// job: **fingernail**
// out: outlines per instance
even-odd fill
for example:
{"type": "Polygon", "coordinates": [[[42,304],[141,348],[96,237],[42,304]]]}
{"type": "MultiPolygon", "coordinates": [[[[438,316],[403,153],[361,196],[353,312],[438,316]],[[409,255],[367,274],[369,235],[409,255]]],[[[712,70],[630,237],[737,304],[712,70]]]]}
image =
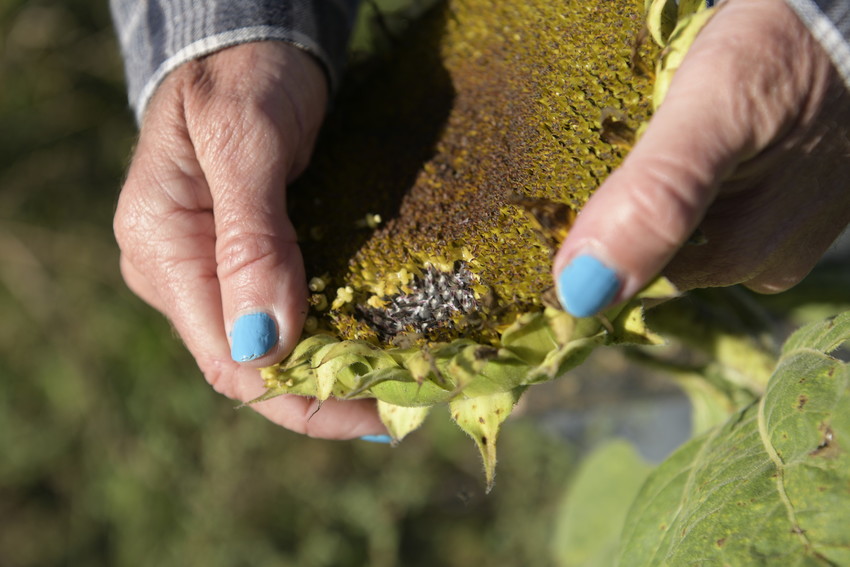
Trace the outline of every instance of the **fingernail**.
{"type": "Polygon", "coordinates": [[[573,259],[571,263],[560,273],[557,279],[558,296],[564,309],[574,316],[579,317],[588,317],[594,315],[609,304],[616,294],[620,287],[620,281],[615,271],[605,265],[591,255],[580,255],[573,259]]]}
{"type": "Polygon", "coordinates": [[[254,360],[264,355],[276,344],[278,339],[276,326],[271,317],[264,313],[251,313],[240,316],[235,322],[231,334],[231,356],[234,361],[243,362],[254,360]]]}
{"type": "Polygon", "coordinates": [[[360,436],[360,440],[374,443],[387,444],[391,444],[393,440],[391,436],[387,435],[366,435],[361,437],[360,436]]]}

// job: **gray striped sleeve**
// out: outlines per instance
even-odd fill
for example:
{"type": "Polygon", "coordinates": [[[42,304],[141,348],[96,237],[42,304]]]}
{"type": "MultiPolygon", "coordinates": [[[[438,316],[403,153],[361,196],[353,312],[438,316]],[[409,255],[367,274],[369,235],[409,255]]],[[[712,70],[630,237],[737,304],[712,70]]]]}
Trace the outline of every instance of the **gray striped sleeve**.
{"type": "Polygon", "coordinates": [[[298,46],[318,58],[325,68],[332,88],[336,86],[345,57],[348,39],[359,0],[109,0],[124,59],[130,103],[139,122],[152,93],[167,74],[181,64],[229,46],[258,40],[283,40],[298,46]]]}
{"type": "Polygon", "coordinates": [[[829,55],[848,88],[850,88],[850,0],[785,0],[797,14],[829,55]]]}

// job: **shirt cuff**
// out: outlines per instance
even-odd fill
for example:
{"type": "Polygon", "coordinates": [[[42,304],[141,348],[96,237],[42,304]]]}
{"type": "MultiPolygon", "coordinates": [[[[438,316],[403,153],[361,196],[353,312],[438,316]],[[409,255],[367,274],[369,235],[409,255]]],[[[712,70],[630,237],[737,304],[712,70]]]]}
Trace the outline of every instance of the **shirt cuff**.
{"type": "Polygon", "coordinates": [[[358,0],[115,0],[111,0],[112,13],[125,62],[129,101],[139,123],[155,90],[168,74],[182,64],[231,46],[255,41],[276,40],[287,42],[314,56],[325,70],[332,90],[336,90],[347,51],[348,39],[355,19],[358,0]]]}

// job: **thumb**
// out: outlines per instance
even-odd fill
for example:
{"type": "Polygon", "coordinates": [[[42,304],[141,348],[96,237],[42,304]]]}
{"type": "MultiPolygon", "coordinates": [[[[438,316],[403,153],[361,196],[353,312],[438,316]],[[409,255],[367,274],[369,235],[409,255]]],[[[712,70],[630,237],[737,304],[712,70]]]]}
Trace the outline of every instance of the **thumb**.
{"type": "Polygon", "coordinates": [[[268,42],[237,47],[218,53],[201,82],[207,85],[187,106],[193,141],[212,196],[215,228],[215,252],[225,325],[231,345],[231,356],[235,361],[260,366],[278,362],[293,348],[300,336],[306,312],[307,290],[303,264],[294,229],[286,214],[285,183],[303,168],[313,144],[325,107],[326,85],[321,69],[306,54],[283,44],[268,42]],[[251,69],[250,77],[245,76],[244,69],[251,69]]]}
{"type": "Polygon", "coordinates": [[[646,130],[620,167],[612,173],[587,203],[556,256],[553,269],[559,297],[565,310],[578,317],[591,316],[612,303],[631,297],[660,272],[692,234],[717,195],[719,184],[740,162],[756,154],[784,127],[781,109],[787,101],[770,99],[765,93],[779,90],[782,97],[791,89],[772,89],[782,77],[783,65],[793,66],[776,45],[783,32],[778,22],[758,12],[766,4],[785,4],[758,0],[754,2],[729,3],[712,18],[698,36],[672,82],[664,100],[646,130]]]}

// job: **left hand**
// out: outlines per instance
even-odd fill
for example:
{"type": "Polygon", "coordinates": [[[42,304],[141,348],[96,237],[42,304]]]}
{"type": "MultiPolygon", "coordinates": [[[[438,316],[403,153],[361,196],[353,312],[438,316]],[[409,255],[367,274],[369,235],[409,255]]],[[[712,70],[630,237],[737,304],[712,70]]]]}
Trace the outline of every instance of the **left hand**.
{"type": "MultiPolygon", "coordinates": [[[[312,57],[292,45],[271,41],[233,46],[174,70],[157,89],[143,118],[139,140],[115,214],[115,232],[121,251],[121,269],[129,288],[168,317],[194,357],[208,382],[218,391],[239,401],[250,401],[265,392],[258,368],[278,362],[292,350],[300,337],[307,306],[307,291],[303,264],[293,228],[286,213],[285,186],[305,168],[325,110],[327,87],[323,71],[312,57]]],[[[251,406],[276,423],[302,434],[343,439],[385,433],[373,402],[328,400],[318,414],[316,400],[295,396],[283,396],[251,406]]]]}

